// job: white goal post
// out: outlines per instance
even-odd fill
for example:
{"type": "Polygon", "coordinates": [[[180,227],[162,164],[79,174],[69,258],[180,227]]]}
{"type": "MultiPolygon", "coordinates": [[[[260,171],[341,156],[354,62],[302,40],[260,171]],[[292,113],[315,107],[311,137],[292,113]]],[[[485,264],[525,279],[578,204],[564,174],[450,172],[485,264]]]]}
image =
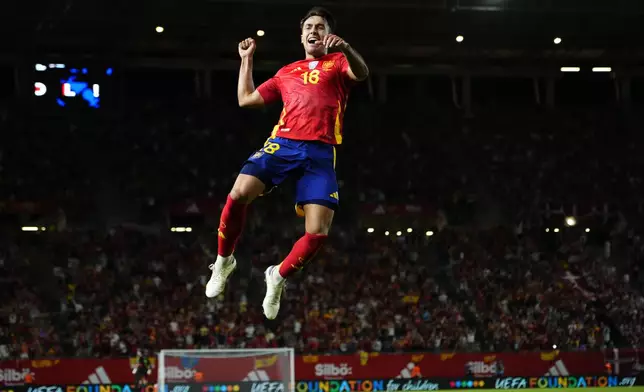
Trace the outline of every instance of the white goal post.
{"type": "Polygon", "coordinates": [[[157,387],[159,392],[286,392],[295,390],[295,356],[293,348],[272,348],[270,349],[206,349],[186,350],[176,349],[159,351],[158,362],[157,387]]]}

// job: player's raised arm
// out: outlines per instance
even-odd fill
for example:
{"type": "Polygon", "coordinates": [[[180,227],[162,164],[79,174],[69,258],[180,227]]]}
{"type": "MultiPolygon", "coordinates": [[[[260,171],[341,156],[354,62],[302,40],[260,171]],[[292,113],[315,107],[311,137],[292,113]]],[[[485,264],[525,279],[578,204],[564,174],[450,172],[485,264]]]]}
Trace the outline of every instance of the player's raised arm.
{"type": "Polygon", "coordinates": [[[344,40],[338,36],[333,34],[328,34],[323,39],[322,44],[327,48],[338,48],[345,56],[349,65],[347,73],[350,78],[357,81],[363,81],[369,76],[369,70],[362,56],[344,40]]]}
{"type": "Polygon", "coordinates": [[[350,78],[359,81],[366,80],[369,74],[369,70],[364,60],[360,54],[352,47],[348,44],[347,44],[342,50],[342,52],[345,56],[349,64],[349,68],[347,72],[350,78]]]}
{"type": "Polygon", "coordinates": [[[252,77],[253,63],[253,56],[256,46],[255,40],[251,38],[247,38],[239,43],[238,48],[239,54],[241,58],[241,63],[238,84],[238,102],[240,107],[256,107],[264,105],[264,100],[260,94],[255,88],[252,77]]]}

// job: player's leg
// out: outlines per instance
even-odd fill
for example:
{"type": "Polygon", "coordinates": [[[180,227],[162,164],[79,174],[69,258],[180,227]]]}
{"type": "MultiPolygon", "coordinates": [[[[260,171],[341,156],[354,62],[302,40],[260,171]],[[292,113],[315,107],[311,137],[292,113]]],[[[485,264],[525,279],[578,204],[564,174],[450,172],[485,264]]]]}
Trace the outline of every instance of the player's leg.
{"type": "Polygon", "coordinates": [[[263,305],[264,313],[268,319],[274,319],[278,313],[280,305],[281,293],[285,283],[285,279],[302,269],[306,263],[310,261],[321,248],[326,241],[338,203],[338,187],[334,167],[334,151],[331,146],[323,146],[318,148],[319,151],[311,151],[313,159],[297,182],[296,188],[297,196],[297,202],[296,209],[299,215],[305,215],[305,233],[294,245],[290,252],[280,265],[269,267],[265,272],[267,290],[263,305]]]}
{"type": "Polygon", "coordinates": [[[215,263],[211,264],[212,276],[206,287],[206,297],[216,297],[224,291],[226,282],[229,276],[234,270],[236,266],[236,261],[233,255],[236,244],[240,236],[245,222],[248,205],[255,199],[264,193],[266,188],[271,188],[280,184],[298,163],[289,158],[293,155],[293,150],[287,141],[278,138],[267,141],[263,148],[253,154],[245,163],[228,197],[222,213],[218,230],[218,254],[215,263]]]}
{"type": "Polygon", "coordinates": [[[303,236],[295,242],[291,250],[284,260],[279,265],[269,267],[265,272],[265,278],[267,285],[267,291],[263,303],[263,308],[265,316],[269,319],[274,319],[279,311],[281,296],[286,279],[302,269],[318,252],[323,246],[327,239],[333,218],[334,214],[334,210],[328,206],[316,204],[305,204],[303,207],[305,218],[305,232],[303,236]]]}
{"type": "Polygon", "coordinates": [[[217,257],[215,262],[209,266],[212,271],[211,278],[207,284],[205,293],[207,297],[211,298],[220,295],[224,290],[227,279],[236,267],[236,261],[233,255],[233,251],[242,232],[246,219],[246,215],[249,204],[260,195],[261,195],[266,187],[265,183],[258,178],[252,175],[241,173],[237,178],[229,194],[221,215],[218,230],[218,241],[217,257]]]}
{"type": "Polygon", "coordinates": [[[245,221],[248,205],[264,192],[266,186],[264,182],[255,176],[241,173],[238,176],[229,194],[221,215],[220,223],[218,229],[218,256],[227,257],[231,255],[242,231],[245,221]]]}
{"type": "Polygon", "coordinates": [[[287,278],[303,268],[303,266],[311,260],[320,249],[326,240],[331,226],[334,214],[334,210],[325,205],[315,204],[305,204],[303,207],[305,218],[305,233],[294,245],[291,251],[279,266],[278,273],[283,278],[287,278]]]}

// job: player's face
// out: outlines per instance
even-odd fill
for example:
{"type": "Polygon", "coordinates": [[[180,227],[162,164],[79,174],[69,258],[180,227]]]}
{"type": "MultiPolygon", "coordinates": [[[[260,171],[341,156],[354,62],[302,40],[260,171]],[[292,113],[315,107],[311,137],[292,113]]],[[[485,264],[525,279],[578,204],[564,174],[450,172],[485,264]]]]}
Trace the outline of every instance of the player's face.
{"type": "Polygon", "coordinates": [[[307,54],[314,57],[324,56],[327,52],[326,47],[322,44],[322,40],[329,32],[329,27],[325,19],[319,16],[312,16],[305,20],[302,29],[301,41],[307,54]]]}

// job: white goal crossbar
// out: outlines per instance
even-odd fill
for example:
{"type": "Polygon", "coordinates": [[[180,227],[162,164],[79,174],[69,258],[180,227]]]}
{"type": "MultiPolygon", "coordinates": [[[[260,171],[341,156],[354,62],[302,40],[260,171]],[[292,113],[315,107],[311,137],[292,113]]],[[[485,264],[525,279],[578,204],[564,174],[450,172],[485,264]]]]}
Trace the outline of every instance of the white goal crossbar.
{"type": "Polygon", "coordinates": [[[239,379],[228,379],[222,380],[231,383],[238,383],[242,385],[239,392],[244,392],[243,385],[251,382],[280,383],[286,391],[293,391],[295,387],[295,356],[293,348],[272,348],[268,349],[201,349],[189,350],[173,349],[159,351],[158,358],[157,386],[159,392],[181,392],[186,391],[185,386],[189,384],[198,384],[202,382],[211,384],[212,372],[217,372],[219,379],[226,377],[236,372],[246,374],[243,378],[238,374],[234,375],[239,379]],[[191,364],[195,364],[201,363],[199,371],[191,368],[191,364]],[[264,369],[256,368],[258,363],[267,368],[264,369]],[[239,363],[243,363],[246,369],[240,369],[239,363]],[[256,358],[251,362],[245,358],[256,358]],[[174,391],[173,385],[178,387],[178,390],[174,391]]]}

